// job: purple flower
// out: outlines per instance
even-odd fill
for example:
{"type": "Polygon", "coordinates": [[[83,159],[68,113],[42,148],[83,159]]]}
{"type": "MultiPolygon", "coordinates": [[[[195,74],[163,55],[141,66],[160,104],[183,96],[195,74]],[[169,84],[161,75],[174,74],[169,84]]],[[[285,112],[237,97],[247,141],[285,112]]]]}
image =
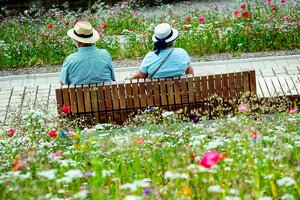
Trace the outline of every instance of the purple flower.
{"type": "Polygon", "coordinates": [[[62,137],[66,137],[68,135],[64,132],[61,132],[60,135],[62,137]]]}
{"type": "Polygon", "coordinates": [[[193,118],[193,123],[198,123],[200,121],[199,118],[195,118],[194,120],[193,118]]]}
{"type": "Polygon", "coordinates": [[[153,109],[152,111],[152,107],[149,107],[148,109],[148,113],[152,113],[153,109]]]}
{"type": "Polygon", "coordinates": [[[92,176],[92,173],[90,172],[86,172],[85,174],[85,178],[86,176],[87,178],[92,176]]]}
{"type": "Polygon", "coordinates": [[[190,114],[189,117],[190,119],[194,119],[198,117],[197,116],[196,114],[190,114]]]}
{"type": "Polygon", "coordinates": [[[151,192],[151,190],[149,189],[144,189],[143,191],[143,195],[146,196],[150,194],[151,192]]]}

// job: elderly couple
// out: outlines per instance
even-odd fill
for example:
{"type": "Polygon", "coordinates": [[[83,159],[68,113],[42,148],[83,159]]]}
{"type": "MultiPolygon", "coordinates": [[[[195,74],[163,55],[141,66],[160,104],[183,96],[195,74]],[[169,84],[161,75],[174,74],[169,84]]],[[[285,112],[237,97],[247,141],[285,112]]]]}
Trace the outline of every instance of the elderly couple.
{"type": "MultiPolygon", "coordinates": [[[[98,32],[94,29],[92,27],[90,23],[85,21],[78,21],[72,29],[68,30],[67,35],[71,37],[78,48],[78,51],[67,57],[63,64],[61,74],[61,84],[89,84],[115,80],[115,76],[111,56],[106,50],[97,48],[94,44],[99,38],[98,32]]],[[[174,48],[174,43],[178,36],[178,31],[170,26],[169,24],[163,23],[156,26],[152,40],[154,44],[154,51],[147,54],[143,60],[138,72],[131,76],[126,77],[126,79],[153,78],[160,78],[180,76],[186,74],[194,74],[190,58],[186,51],[181,48],[174,48]]]]}

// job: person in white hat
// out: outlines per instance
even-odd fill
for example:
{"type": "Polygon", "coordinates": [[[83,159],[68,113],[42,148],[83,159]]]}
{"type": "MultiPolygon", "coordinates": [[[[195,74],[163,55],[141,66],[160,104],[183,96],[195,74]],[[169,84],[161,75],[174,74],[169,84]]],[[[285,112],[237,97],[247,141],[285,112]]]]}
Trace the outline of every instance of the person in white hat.
{"type": "Polygon", "coordinates": [[[178,31],[166,23],[161,23],[155,27],[154,35],[152,36],[152,40],[154,44],[154,51],[148,53],[143,60],[138,72],[131,76],[128,76],[124,79],[128,79],[151,78],[163,78],[181,76],[186,74],[190,74],[194,75],[194,71],[191,65],[191,61],[189,56],[185,50],[181,48],[174,48],[174,43],[178,36],[178,31]]]}
{"type": "Polygon", "coordinates": [[[70,55],[66,58],[63,64],[61,72],[61,84],[89,84],[102,82],[111,81],[115,80],[115,75],[111,56],[105,49],[101,49],[97,48],[94,44],[98,41],[99,37],[99,33],[93,28],[89,22],[83,21],[77,21],[72,29],[68,30],[67,35],[72,38],[75,44],[78,48],[77,52],[70,55]]]}

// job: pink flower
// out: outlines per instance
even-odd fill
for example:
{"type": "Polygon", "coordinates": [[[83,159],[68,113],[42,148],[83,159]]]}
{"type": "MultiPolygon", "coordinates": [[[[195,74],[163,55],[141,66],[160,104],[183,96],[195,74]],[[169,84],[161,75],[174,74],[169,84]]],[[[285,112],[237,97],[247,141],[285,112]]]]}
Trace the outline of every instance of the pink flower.
{"type": "Polygon", "coordinates": [[[219,10],[217,6],[216,8],[215,6],[214,11],[218,11],[219,10]]]}
{"type": "Polygon", "coordinates": [[[287,15],[282,18],[285,20],[286,20],[290,17],[287,15]]]}
{"type": "Polygon", "coordinates": [[[272,0],[267,0],[268,5],[270,5],[272,0]]]}
{"type": "Polygon", "coordinates": [[[245,3],[244,5],[243,3],[241,6],[241,9],[245,9],[246,7],[245,3]]]}
{"type": "Polygon", "coordinates": [[[53,24],[49,24],[48,27],[50,29],[54,28],[53,27],[53,24]]]}
{"type": "Polygon", "coordinates": [[[285,0],[281,0],[281,3],[285,3],[285,0]]]}
{"type": "Polygon", "coordinates": [[[278,10],[277,9],[277,6],[273,6],[272,9],[274,11],[278,10]]]}
{"type": "Polygon", "coordinates": [[[57,134],[56,130],[52,130],[48,133],[51,138],[56,138],[57,134]]]}
{"type": "Polygon", "coordinates": [[[241,16],[241,14],[237,11],[236,10],[233,14],[237,17],[240,18],[241,16]]]}
{"type": "Polygon", "coordinates": [[[200,165],[206,168],[210,168],[214,165],[218,163],[220,159],[220,156],[218,152],[212,151],[208,151],[210,152],[206,152],[205,154],[198,163],[200,165]]]}
{"type": "Polygon", "coordinates": [[[107,28],[107,24],[106,23],[102,23],[101,27],[102,29],[106,29],[107,28]]]}
{"type": "Polygon", "coordinates": [[[133,15],[135,17],[139,16],[139,13],[138,12],[134,12],[133,15]]]}
{"type": "Polygon", "coordinates": [[[56,157],[60,157],[62,154],[62,152],[60,151],[58,151],[54,153],[55,158],[56,157]]]}
{"type": "Polygon", "coordinates": [[[258,137],[260,134],[260,132],[258,131],[252,131],[251,133],[252,137],[258,137]]]}
{"type": "Polygon", "coordinates": [[[140,144],[144,143],[144,142],[143,138],[139,137],[135,139],[135,143],[140,144]]]}
{"type": "Polygon", "coordinates": [[[238,107],[238,111],[241,112],[245,112],[248,108],[249,107],[245,104],[240,104],[238,107]]]}
{"type": "Polygon", "coordinates": [[[27,15],[29,11],[28,10],[24,10],[24,14],[27,15]]]}
{"type": "Polygon", "coordinates": [[[296,114],[300,112],[300,110],[294,107],[293,107],[291,108],[290,109],[290,114],[296,114]]]}
{"type": "Polygon", "coordinates": [[[205,21],[205,17],[203,16],[201,16],[198,20],[198,21],[203,23],[205,21]]]}

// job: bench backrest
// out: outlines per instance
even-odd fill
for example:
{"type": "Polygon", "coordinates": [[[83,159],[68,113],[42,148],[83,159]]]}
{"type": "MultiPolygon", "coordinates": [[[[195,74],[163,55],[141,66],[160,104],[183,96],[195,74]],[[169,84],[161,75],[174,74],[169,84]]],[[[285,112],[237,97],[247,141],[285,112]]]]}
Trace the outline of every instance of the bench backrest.
{"type": "Polygon", "coordinates": [[[149,107],[161,107],[166,110],[177,110],[183,108],[188,112],[194,109],[199,108],[205,109],[206,103],[210,97],[215,95],[225,99],[240,97],[245,92],[249,91],[253,94],[256,94],[256,89],[255,70],[247,71],[223,74],[196,76],[187,76],[159,79],[144,79],[108,82],[99,84],[83,85],[76,85],[64,86],[56,90],[56,96],[59,114],[63,105],[71,105],[71,111],[73,116],[82,117],[86,117],[90,123],[101,123],[114,122],[120,124],[126,121],[128,115],[140,110],[144,110],[149,107]]]}

